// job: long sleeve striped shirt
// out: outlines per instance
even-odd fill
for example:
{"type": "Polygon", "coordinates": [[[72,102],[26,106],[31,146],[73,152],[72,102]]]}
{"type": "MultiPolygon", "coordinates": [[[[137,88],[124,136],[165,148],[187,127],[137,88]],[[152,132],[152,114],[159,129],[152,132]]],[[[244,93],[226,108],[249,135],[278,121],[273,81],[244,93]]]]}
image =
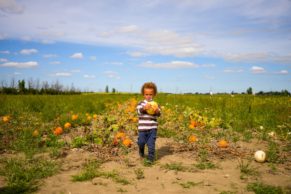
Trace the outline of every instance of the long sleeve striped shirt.
{"type": "Polygon", "coordinates": [[[138,117],[139,118],[138,125],[138,131],[147,131],[153,129],[157,129],[158,126],[157,117],[161,116],[160,115],[160,108],[159,106],[159,111],[153,115],[148,114],[144,108],[144,106],[149,102],[146,100],[144,100],[139,102],[136,109],[137,109],[138,117]]]}

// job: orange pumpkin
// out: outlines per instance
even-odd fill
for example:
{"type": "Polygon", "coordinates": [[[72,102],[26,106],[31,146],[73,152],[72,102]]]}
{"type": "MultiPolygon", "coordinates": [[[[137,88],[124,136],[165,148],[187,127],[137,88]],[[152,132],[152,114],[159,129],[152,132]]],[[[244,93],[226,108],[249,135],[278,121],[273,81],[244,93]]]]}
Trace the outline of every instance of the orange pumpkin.
{"type": "Polygon", "coordinates": [[[190,125],[189,123],[189,128],[192,129],[193,129],[198,126],[196,121],[191,120],[190,125]]]}
{"type": "Polygon", "coordinates": [[[115,137],[113,141],[113,145],[115,146],[119,144],[119,139],[118,139],[115,137]]]}
{"type": "Polygon", "coordinates": [[[229,145],[227,141],[225,140],[220,140],[218,143],[218,147],[223,148],[227,148],[229,145]]]}
{"type": "Polygon", "coordinates": [[[123,132],[118,132],[115,136],[116,139],[124,139],[126,136],[127,135],[123,132]]]}
{"type": "Polygon", "coordinates": [[[73,121],[78,119],[78,115],[77,114],[73,114],[72,117],[72,119],[73,121]]]}
{"type": "Polygon", "coordinates": [[[56,135],[60,135],[64,132],[63,131],[62,127],[59,127],[55,128],[56,129],[52,132],[56,135]]]}
{"type": "Polygon", "coordinates": [[[197,137],[194,135],[190,135],[188,139],[189,142],[192,143],[196,142],[197,141],[197,137]]]}
{"type": "Polygon", "coordinates": [[[122,144],[127,147],[131,147],[132,143],[131,139],[127,138],[123,140],[122,144]]]}
{"type": "Polygon", "coordinates": [[[3,116],[2,121],[5,123],[9,122],[10,118],[10,116],[3,116]]]}
{"type": "Polygon", "coordinates": [[[34,130],[32,134],[33,137],[35,137],[39,136],[39,131],[38,130],[34,130]]]}
{"type": "Polygon", "coordinates": [[[132,122],[136,123],[137,121],[138,123],[138,118],[137,117],[133,117],[132,120],[132,122]]]}
{"type": "Polygon", "coordinates": [[[71,123],[68,122],[64,124],[64,128],[66,129],[71,128],[71,123]]]}

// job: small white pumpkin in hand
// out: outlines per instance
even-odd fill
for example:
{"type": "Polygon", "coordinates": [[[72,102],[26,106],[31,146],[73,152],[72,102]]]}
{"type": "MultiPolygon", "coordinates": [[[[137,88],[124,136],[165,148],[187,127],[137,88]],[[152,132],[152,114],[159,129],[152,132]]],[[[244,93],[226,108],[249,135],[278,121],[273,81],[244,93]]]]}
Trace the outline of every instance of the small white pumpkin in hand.
{"type": "Polygon", "coordinates": [[[264,152],[265,151],[259,150],[255,152],[254,157],[257,162],[261,162],[261,163],[265,161],[266,159],[266,153],[264,152]]]}

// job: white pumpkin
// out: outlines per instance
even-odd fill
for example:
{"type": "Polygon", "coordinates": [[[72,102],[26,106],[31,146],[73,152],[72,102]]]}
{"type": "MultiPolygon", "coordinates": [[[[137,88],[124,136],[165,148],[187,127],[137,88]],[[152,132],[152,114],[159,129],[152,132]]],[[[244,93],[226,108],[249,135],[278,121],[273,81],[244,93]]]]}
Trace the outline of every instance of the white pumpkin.
{"type": "Polygon", "coordinates": [[[255,152],[254,157],[257,162],[264,162],[266,158],[266,155],[264,151],[260,150],[259,150],[255,152]]]}
{"type": "Polygon", "coordinates": [[[275,135],[276,135],[274,131],[272,131],[267,134],[271,137],[275,137],[275,135]]]}

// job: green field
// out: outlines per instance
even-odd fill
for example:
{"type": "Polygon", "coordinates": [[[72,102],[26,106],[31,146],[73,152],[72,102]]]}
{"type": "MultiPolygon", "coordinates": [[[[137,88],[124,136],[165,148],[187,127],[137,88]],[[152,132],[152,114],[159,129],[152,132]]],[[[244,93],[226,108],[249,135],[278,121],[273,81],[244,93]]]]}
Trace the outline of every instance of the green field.
{"type": "MultiPolygon", "coordinates": [[[[234,96],[228,95],[190,95],[160,94],[156,99],[160,105],[169,107],[175,111],[175,114],[180,114],[188,108],[210,117],[218,117],[222,119],[222,127],[229,128],[239,131],[256,128],[262,126],[268,131],[276,131],[281,132],[280,129],[290,130],[290,122],[291,102],[290,97],[271,97],[247,95],[238,95],[234,96]]],[[[80,113],[101,114],[106,112],[106,104],[115,104],[118,102],[123,102],[132,98],[139,100],[142,98],[137,94],[86,94],[84,95],[57,95],[53,96],[47,95],[0,95],[0,101],[1,107],[0,112],[0,116],[9,115],[17,119],[18,115],[29,114],[33,114],[39,121],[46,122],[53,122],[59,116],[67,113],[71,111],[75,113],[80,113]]]]}
{"type": "MultiPolygon", "coordinates": [[[[0,95],[0,139],[0,154],[14,153],[19,160],[11,160],[11,157],[1,157],[0,166],[10,170],[0,170],[0,175],[6,178],[7,186],[4,192],[8,193],[15,189],[20,192],[30,192],[37,188],[37,181],[57,173],[58,169],[55,160],[50,161],[33,158],[36,154],[48,153],[52,159],[60,157],[64,148],[79,148],[84,146],[89,147],[95,145],[105,148],[117,146],[112,144],[115,140],[115,135],[119,132],[127,133],[130,143],[135,142],[137,124],[136,103],[143,98],[138,94],[84,94],[80,95],[0,95]],[[55,132],[57,127],[63,128],[59,134],[55,132]],[[71,141],[67,142],[64,136],[70,136],[71,141]],[[25,156],[17,156],[22,153],[25,156]],[[22,171],[25,166],[26,170],[22,171]]],[[[291,113],[291,97],[240,95],[194,95],[160,94],[155,99],[162,108],[162,115],[159,119],[159,137],[171,138],[190,149],[193,148],[193,144],[189,143],[189,136],[194,135],[200,140],[195,144],[199,149],[198,156],[202,166],[213,166],[206,158],[211,154],[208,148],[213,147],[213,141],[225,140],[232,145],[239,141],[249,142],[253,139],[266,142],[268,146],[268,162],[272,164],[282,163],[286,161],[286,152],[290,151],[291,113]]],[[[124,152],[130,152],[130,149],[121,142],[117,142],[124,152]]]]}

